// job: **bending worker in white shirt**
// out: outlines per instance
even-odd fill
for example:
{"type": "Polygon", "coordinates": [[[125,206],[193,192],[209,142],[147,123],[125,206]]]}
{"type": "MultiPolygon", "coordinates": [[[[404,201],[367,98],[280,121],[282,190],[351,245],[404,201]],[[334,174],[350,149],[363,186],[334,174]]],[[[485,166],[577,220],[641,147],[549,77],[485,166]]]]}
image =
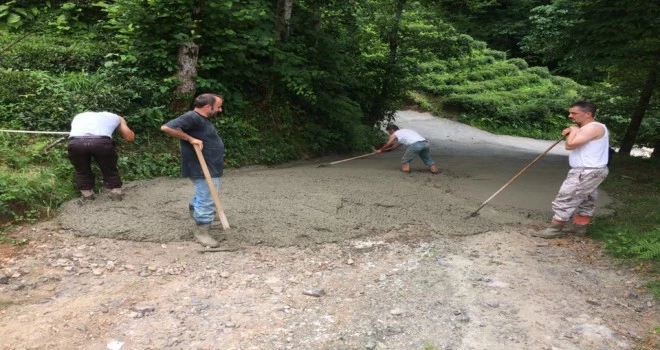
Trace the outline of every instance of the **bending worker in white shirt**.
{"type": "Polygon", "coordinates": [[[407,148],[401,160],[402,166],[401,171],[409,173],[410,171],[410,163],[418,156],[421,158],[425,165],[429,166],[430,172],[436,175],[439,171],[430,155],[430,151],[428,141],[420,135],[414,131],[409,129],[399,129],[399,127],[393,124],[388,124],[385,130],[390,134],[390,138],[388,140],[380,149],[376,150],[376,153],[380,153],[398,148],[402,144],[406,145],[407,148]]]}

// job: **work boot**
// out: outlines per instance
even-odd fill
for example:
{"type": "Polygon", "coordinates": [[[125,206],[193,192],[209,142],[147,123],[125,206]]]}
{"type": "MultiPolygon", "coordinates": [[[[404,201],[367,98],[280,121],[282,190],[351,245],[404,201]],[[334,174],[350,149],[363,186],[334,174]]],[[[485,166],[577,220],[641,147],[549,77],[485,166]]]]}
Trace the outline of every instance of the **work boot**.
{"type": "Polygon", "coordinates": [[[577,236],[586,236],[588,232],[588,225],[584,224],[585,225],[576,224],[572,224],[563,231],[563,232],[573,234],[577,236]]]}
{"type": "Polygon", "coordinates": [[[562,230],[566,222],[557,221],[553,219],[551,225],[547,228],[543,230],[531,233],[532,236],[547,239],[555,238],[563,236],[564,234],[562,230]]]}
{"type": "Polygon", "coordinates": [[[94,193],[93,190],[80,190],[81,193],[83,201],[93,200],[96,198],[94,193]]]}
{"type": "Polygon", "coordinates": [[[115,189],[111,189],[109,195],[111,200],[116,201],[120,201],[122,200],[124,195],[121,189],[122,188],[113,188],[115,189]]]}
{"type": "Polygon", "coordinates": [[[573,221],[571,226],[567,228],[564,232],[570,233],[574,234],[578,236],[585,236],[587,233],[587,229],[590,222],[591,217],[577,214],[573,214],[573,221]]]}
{"type": "Polygon", "coordinates": [[[211,227],[210,223],[205,225],[198,225],[195,227],[194,236],[197,241],[203,246],[208,247],[214,248],[219,246],[219,243],[210,235],[211,227]]]}
{"type": "Polygon", "coordinates": [[[410,173],[411,169],[410,171],[410,164],[404,163],[406,164],[402,164],[402,166],[401,171],[405,173],[410,173]]]}
{"type": "Polygon", "coordinates": [[[439,170],[437,166],[435,165],[431,165],[430,168],[430,172],[433,174],[438,174],[439,172],[439,170]]]}

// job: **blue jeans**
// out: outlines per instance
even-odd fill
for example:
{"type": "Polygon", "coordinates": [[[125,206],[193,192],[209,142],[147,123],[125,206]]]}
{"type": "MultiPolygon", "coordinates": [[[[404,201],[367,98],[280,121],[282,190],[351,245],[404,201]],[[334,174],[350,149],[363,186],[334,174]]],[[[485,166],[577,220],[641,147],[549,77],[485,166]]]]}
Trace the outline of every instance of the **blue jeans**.
{"type": "Polygon", "coordinates": [[[412,162],[417,155],[421,158],[425,165],[430,166],[436,164],[430,156],[430,150],[429,146],[428,141],[418,141],[408,146],[402,158],[401,163],[404,164],[408,164],[412,162]]]}
{"type": "MultiPolygon", "coordinates": [[[[195,193],[194,197],[191,200],[190,205],[194,210],[193,217],[197,225],[210,225],[214,219],[216,211],[215,204],[212,197],[210,189],[205,179],[191,179],[194,187],[195,193]]],[[[212,178],[217,194],[220,190],[221,178],[218,177],[212,178]]]]}

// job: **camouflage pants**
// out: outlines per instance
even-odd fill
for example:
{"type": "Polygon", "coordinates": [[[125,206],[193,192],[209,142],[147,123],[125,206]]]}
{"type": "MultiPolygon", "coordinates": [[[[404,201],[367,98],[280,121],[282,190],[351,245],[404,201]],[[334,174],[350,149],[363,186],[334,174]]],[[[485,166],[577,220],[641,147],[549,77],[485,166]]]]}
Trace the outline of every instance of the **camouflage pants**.
{"type": "Polygon", "coordinates": [[[592,217],[595,213],[597,194],[597,188],[607,176],[609,172],[607,168],[572,168],[569,172],[558,193],[555,199],[552,203],[552,209],[554,213],[553,219],[561,221],[567,221],[575,214],[582,216],[592,217]]]}

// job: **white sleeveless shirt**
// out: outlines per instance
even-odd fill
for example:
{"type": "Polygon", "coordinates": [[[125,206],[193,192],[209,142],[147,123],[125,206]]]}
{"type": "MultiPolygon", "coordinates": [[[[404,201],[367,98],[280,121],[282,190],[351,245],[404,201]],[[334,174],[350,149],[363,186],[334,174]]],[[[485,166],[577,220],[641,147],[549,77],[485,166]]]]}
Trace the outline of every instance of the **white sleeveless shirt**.
{"type": "Polygon", "coordinates": [[[81,136],[106,136],[111,137],[115,129],[119,126],[120,122],[119,116],[116,114],[108,112],[84,112],[76,115],[73,119],[71,125],[70,137],[81,136]]]}
{"type": "Polygon", "coordinates": [[[573,168],[579,168],[583,167],[588,168],[601,168],[606,166],[608,162],[609,150],[609,133],[606,126],[603,123],[593,122],[587,125],[596,124],[603,128],[605,131],[604,135],[600,138],[596,140],[592,140],[581,146],[573,150],[569,154],[569,165],[573,168]]]}
{"type": "Polygon", "coordinates": [[[397,137],[399,143],[401,143],[405,145],[410,145],[417,142],[421,141],[425,141],[425,139],[420,135],[414,131],[409,129],[400,129],[394,132],[394,133],[397,137]]]}

